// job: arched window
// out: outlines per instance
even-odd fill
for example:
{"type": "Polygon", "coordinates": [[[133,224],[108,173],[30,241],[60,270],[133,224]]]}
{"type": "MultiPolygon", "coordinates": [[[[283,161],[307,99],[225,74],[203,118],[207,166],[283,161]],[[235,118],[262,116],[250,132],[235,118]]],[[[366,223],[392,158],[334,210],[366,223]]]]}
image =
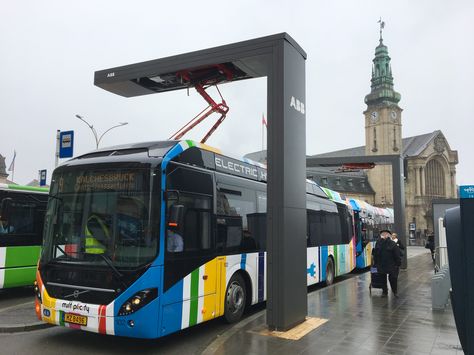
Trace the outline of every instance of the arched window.
{"type": "Polygon", "coordinates": [[[425,170],[426,191],[426,195],[430,196],[445,197],[445,175],[444,170],[442,164],[438,161],[432,158],[427,164],[425,170]]]}

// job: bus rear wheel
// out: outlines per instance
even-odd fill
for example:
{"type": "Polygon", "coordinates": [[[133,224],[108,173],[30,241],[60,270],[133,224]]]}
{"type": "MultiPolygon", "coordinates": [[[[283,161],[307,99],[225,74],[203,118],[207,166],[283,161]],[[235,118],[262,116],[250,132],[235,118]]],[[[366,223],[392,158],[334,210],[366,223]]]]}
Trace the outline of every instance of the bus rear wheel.
{"type": "Polygon", "coordinates": [[[334,283],[335,274],[334,267],[334,263],[332,258],[329,258],[327,262],[326,269],[326,285],[330,285],[334,283]]]}
{"type": "Polygon", "coordinates": [[[242,276],[238,273],[233,275],[228,284],[225,296],[225,304],[224,317],[228,323],[233,323],[239,321],[244,311],[246,303],[246,291],[245,282],[242,276]]]}

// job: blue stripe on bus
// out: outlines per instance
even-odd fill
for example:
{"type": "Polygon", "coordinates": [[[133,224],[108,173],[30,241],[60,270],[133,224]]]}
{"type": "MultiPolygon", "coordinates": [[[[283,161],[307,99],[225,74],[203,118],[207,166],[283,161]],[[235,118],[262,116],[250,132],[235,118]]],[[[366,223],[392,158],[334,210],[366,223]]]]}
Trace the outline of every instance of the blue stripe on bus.
{"type": "Polygon", "coordinates": [[[264,252],[259,252],[258,257],[258,302],[262,302],[264,299],[264,273],[265,263],[264,252]]]}
{"type": "Polygon", "coordinates": [[[182,318],[183,296],[183,280],[181,280],[169,289],[162,297],[162,302],[165,306],[162,307],[162,313],[163,311],[161,329],[159,333],[161,336],[175,332],[181,330],[182,318]]]}
{"type": "Polygon", "coordinates": [[[319,276],[318,282],[320,282],[322,278],[321,269],[322,269],[321,264],[321,251],[320,253],[321,247],[317,247],[318,262],[319,268],[318,272],[319,276]]]}
{"type": "Polygon", "coordinates": [[[245,253],[241,254],[241,269],[244,270],[246,269],[246,263],[247,255],[248,254],[245,253]]]}
{"type": "Polygon", "coordinates": [[[321,280],[319,281],[324,281],[326,278],[326,268],[328,257],[328,247],[326,246],[322,246],[321,248],[320,246],[321,261],[320,266],[321,264],[321,280]]]}

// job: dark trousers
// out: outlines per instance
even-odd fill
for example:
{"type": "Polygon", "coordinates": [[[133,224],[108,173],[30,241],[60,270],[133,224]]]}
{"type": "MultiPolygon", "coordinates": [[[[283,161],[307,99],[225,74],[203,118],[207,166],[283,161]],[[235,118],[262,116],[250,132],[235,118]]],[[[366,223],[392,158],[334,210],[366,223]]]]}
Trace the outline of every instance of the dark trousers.
{"type": "Polygon", "coordinates": [[[390,284],[391,290],[392,288],[393,293],[397,294],[398,290],[398,279],[399,269],[397,266],[396,270],[395,270],[388,274],[388,279],[390,284]]]}

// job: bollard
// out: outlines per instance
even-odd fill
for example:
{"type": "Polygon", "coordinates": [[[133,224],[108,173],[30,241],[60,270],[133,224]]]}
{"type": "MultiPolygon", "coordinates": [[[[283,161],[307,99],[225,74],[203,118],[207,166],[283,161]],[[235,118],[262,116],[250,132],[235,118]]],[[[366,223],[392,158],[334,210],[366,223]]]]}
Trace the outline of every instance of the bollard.
{"type": "Polygon", "coordinates": [[[449,301],[449,294],[451,286],[450,285],[450,281],[446,274],[450,274],[445,270],[441,270],[432,277],[431,284],[432,308],[434,310],[444,310],[449,301]]]}

